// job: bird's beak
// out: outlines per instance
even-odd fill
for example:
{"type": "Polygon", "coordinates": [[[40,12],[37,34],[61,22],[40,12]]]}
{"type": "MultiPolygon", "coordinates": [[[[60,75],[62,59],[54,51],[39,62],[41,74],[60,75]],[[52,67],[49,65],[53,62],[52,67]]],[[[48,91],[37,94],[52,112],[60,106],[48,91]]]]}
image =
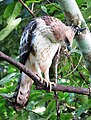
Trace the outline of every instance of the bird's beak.
{"type": "Polygon", "coordinates": [[[69,53],[71,50],[71,45],[69,44],[67,44],[67,49],[69,53]]]}
{"type": "Polygon", "coordinates": [[[66,54],[67,57],[69,57],[71,53],[71,45],[69,44],[67,44],[67,48],[68,52],[66,54]]]}
{"type": "Polygon", "coordinates": [[[65,41],[68,52],[71,51],[71,45],[67,37],[66,37],[65,41]]]}

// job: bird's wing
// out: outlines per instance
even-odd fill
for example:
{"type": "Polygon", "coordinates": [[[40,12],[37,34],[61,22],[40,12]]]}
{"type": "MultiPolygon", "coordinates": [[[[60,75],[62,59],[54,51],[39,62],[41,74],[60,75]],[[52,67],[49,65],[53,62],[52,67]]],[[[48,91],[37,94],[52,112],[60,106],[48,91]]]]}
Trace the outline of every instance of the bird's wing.
{"type": "Polygon", "coordinates": [[[37,25],[36,20],[34,19],[32,19],[25,29],[22,35],[20,42],[20,48],[19,46],[20,54],[20,62],[25,65],[27,59],[29,55],[31,47],[32,35],[32,33],[35,29],[37,25]]]}
{"type": "MultiPolygon", "coordinates": [[[[20,110],[22,108],[27,104],[29,96],[30,90],[30,84],[31,82],[27,79],[29,79],[28,76],[23,73],[22,73],[18,82],[18,85],[16,89],[13,97],[15,101],[14,100],[13,105],[16,110],[20,110]]],[[[37,25],[36,20],[37,19],[34,19],[30,21],[30,22],[25,29],[22,35],[20,42],[20,62],[25,65],[27,64],[27,60],[29,56],[29,54],[31,51],[31,46],[32,42],[31,44],[33,38],[32,38],[33,36],[33,32],[35,29],[37,25]]]]}

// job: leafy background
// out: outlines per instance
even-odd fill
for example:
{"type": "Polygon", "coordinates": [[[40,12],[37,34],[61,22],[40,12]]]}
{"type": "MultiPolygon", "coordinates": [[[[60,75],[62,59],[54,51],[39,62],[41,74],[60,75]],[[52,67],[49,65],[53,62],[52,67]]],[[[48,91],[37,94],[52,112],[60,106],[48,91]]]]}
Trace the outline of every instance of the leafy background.
{"type": "MultiPolygon", "coordinates": [[[[13,66],[2,60],[0,60],[0,120],[31,120],[56,120],[56,108],[55,103],[54,96],[53,92],[49,93],[45,91],[41,90],[36,90],[36,88],[33,84],[31,91],[29,102],[25,110],[20,111],[16,112],[5,97],[6,96],[12,96],[17,85],[18,79],[20,74],[18,69],[17,69],[13,66]],[[47,103],[48,105],[45,104],[47,103]]],[[[19,43],[22,32],[27,23],[33,18],[30,14],[18,1],[14,0],[0,0],[0,51],[1,51],[14,58],[14,59],[19,60],[19,43]]],[[[62,57],[59,64],[58,71],[58,83],[61,84],[70,86],[83,87],[88,87],[89,82],[89,78],[90,76],[88,70],[86,69],[84,60],[75,40],[74,41],[71,56],[65,59],[62,57]]],[[[61,114],[61,120],[72,120],[70,119],[79,120],[91,120],[91,100],[88,96],[80,95],[72,93],[68,93],[58,92],[61,114]]],[[[34,14],[38,17],[44,15],[49,15],[54,16],[60,19],[65,23],[66,21],[61,9],[60,10],[60,5],[57,0],[51,0],[49,1],[53,3],[50,3],[46,0],[24,0],[24,1],[29,7],[34,9],[33,10],[34,14]]],[[[76,0],[77,3],[83,15],[90,30],[91,30],[91,0],[76,0]]],[[[50,71],[50,76],[52,77],[53,75],[52,71],[50,71]]]]}

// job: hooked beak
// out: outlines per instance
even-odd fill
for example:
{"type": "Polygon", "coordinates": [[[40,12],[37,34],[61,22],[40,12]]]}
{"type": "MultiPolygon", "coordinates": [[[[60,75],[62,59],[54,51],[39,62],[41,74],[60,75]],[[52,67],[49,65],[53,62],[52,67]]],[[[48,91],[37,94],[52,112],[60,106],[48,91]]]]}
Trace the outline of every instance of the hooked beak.
{"type": "Polygon", "coordinates": [[[65,41],[68,52],[71,51],[71,46],[69,41],[67,37],[66,37],[65,41]]]}
{"type": "Polygon", "coordinates": [[[71,45],[69,44],[67,44],[67,48],[68,52],[71,51],[71,45]]]}
{"type": "Polygon", "coordinates": [[[71,45],[66,43],[66,48],[67,48],[65,52],[66,57],[70,57],[68,56],[72,53],[70,52],[71,50],[71,45]],[[68,51],[67,52],[67,50],[68,50],[68,51]]]}

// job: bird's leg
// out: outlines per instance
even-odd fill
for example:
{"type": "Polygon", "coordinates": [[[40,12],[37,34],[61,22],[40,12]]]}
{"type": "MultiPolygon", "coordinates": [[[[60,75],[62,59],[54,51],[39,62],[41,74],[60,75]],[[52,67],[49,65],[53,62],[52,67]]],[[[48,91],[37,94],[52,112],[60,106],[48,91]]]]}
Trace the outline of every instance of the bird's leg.
{"type": "Polygon", "coordinates": [[[45,77],[46,80],[49,81],[50,81],[49,76],[49,66],[44,73],[45,77]]]}
{"type": "Polygon", "coordinates": [[[47,87],[49,87],[49,91],[52,91],[52,85],[54,85],[54,82],[50,82],[49,73],[49,68],[51,67],[48,67],[45,71],[44,73],[46,82],[47,83],[47,87]]]}
{"type": "MultiPolygon", "coordinates": [[[[36,74],[37,72],[38,76],[42,77],[41,69],[40,68],[36,60],[35,64],[36,74]]],[[[41,81],[43,84],[42,78],[41,81]]]]}
{"type": "MultiPolygon", "coordinates": [[[[49,78],[49,69],[48,67],[44,73],[45,77],[45,78],[47,81],[46,80],[47,84],[47,88],[49,84],[47,83],[50,81],[49,78]]],[[[52,89],[50,85],[50,91],[52,89]]]]}
{"type": "MultiPolygon", "coordinates": [[[[53,90],[52,89],[52,85],[54,85],[54,83],[50,82],[49,75],[49,67],[47,67],[47,68],[44,72],[45,80],[42,76],[41,70],[37,62],[36,60],[35,64],[36,74],[40,79],[41,83],[46,83],[44,84],[48,87],[47,88],[49,87],[49,91],[53,90]]],[[[39,89],[42,87],[37,87],[39,89]]]]}

